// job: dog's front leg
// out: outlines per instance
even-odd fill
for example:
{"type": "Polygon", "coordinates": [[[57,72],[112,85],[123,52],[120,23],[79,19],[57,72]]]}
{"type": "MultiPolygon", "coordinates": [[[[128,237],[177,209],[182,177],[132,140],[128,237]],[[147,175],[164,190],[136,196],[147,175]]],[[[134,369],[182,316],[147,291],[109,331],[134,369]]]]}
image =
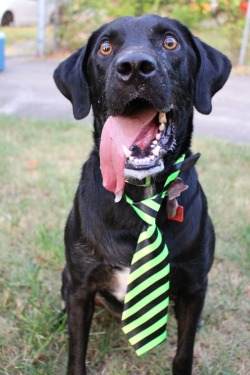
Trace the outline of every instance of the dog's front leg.
{"type": "Polygon", "coordinates": [[[179,296],[176,302],[176,316],[178,323],[178,339],[177,352],[173,362],[173,375],[191,375],[192,371],[193,355],[195,336],[197,328],[202,311],[204,303],[207,285],[207,281],[203,288],[194,294],[182,295],[179,296]]]}
{"type": "Polygon", "coordinates": [[[68,325],[69,335],[69,347],[68,370],[68,375],[86,375],[86,368],[85,361],[88,341],[90,329],[95,307],[94,298],[94,293],[90,294],[86,296],[82,290],[82,288],[77,288],[75,291],[71,290],[68,295],[67,302],[68,325]]]}

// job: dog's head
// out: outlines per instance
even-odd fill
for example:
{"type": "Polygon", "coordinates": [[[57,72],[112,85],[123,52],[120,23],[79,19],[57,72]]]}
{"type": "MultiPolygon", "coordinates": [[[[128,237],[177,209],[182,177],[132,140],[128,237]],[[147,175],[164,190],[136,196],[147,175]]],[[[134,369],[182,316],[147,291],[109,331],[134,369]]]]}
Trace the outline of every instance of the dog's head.
{"type": "Polygon", "coordinates": [[[59,65],[54,74],[56,85],[66,98],[72,102],[74,115],[77,120],[86,117],[92,107],[95,120],[95,142],[100,149],[101,164],[104,186],[116,194],[124,188],[125,175],[141,179],[149,175],[156,175],[188,148],[191,140],[193,107],[203,114],[209,114],[212,108],[211,101],[213,96],[225,84],[231,69],[231,63],[223,54],[194,37],[187,28],[175,20],[152,15],[138,18],[124,17],[105,25],[93,33],[86,45],[59,65]]]}

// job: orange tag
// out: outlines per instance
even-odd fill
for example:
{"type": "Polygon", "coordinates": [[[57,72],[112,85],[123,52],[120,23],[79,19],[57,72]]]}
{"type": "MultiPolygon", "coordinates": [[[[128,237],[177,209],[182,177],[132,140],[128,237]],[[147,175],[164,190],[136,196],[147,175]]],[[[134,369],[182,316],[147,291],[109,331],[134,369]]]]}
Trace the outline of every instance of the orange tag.
{"type": "Polygon", "coordinates": [[[168,219],[171,220],[179,222],[183,222],[184,218],[184,207],[179,205],[177,206],[179,207],[177,207],[175,216],[172,217],[168,215],[167,216],[168,219]]]}

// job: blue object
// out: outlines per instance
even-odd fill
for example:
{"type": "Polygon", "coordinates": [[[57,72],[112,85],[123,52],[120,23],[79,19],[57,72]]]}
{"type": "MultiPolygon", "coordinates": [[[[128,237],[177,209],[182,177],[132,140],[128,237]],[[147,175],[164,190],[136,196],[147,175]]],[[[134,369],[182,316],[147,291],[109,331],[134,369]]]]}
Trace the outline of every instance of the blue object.
{"type": "Polygon", "coordinates": [[[4,56],[5,40],[5,34],[2,32],[0,32],[0,72],[4,70],[4,56]]]}

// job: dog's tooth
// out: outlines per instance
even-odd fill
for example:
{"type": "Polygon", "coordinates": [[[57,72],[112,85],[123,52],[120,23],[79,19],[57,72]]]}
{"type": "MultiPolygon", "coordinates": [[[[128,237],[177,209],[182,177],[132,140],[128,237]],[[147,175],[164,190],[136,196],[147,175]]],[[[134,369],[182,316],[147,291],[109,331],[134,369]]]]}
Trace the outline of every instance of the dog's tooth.
{"type": "Polygon", "coordinates": [[[123,150],[123,151],[126,157],[129,158],[131,155],[131,151],[124,145],[122,146],[123,150]]]}
{"type": "Polygon", "coordinates": [[[154,150],[152,152],[157,158],[159,156],[159,152],[161,147],[160,146],[156,146],[154,150]]]}
{"type": "Polygon", "coordinates": [[[157,140],[154,140],[152,143],[155,145],[158,143],[157,140]]]}
{"type": "Polygon", "coordinates": [[[164,131],[165,129],[165,125],[166,124],[162,123],[161,124],[159,127],[160,132],[161,131],[164,131]]]}
{"type": "Polygon", "coordinates": [[[129,158],[130,161],[133,161],[134,159],[133,155],[132,157],[131,155],[129,158]]]}
{"type": "Polygon", "coordinates": [[[161,134],[159,133],[157,133],[155,137],[158,142],[161,138],[161,134]]]}
{"type": "Polygon", "coordinates": [[[155,155],[150,155],[150,157],[149,157],[152,162],[155,158],[155,155]]]}
{"type": "Polygon", "coordinates": [[[159,122],[162,123],[166,123],[167,119],[166,121],[166,114],[164,113],[159,113],[159,122]]]}
{"type": "Polygon", "coordinates": [[[122,190],[118,192],[115,196],[115,201],[114,199],[115,203],[116,203],[120,202],[122,198],[124,191],[125,190],[122,190]]]}

